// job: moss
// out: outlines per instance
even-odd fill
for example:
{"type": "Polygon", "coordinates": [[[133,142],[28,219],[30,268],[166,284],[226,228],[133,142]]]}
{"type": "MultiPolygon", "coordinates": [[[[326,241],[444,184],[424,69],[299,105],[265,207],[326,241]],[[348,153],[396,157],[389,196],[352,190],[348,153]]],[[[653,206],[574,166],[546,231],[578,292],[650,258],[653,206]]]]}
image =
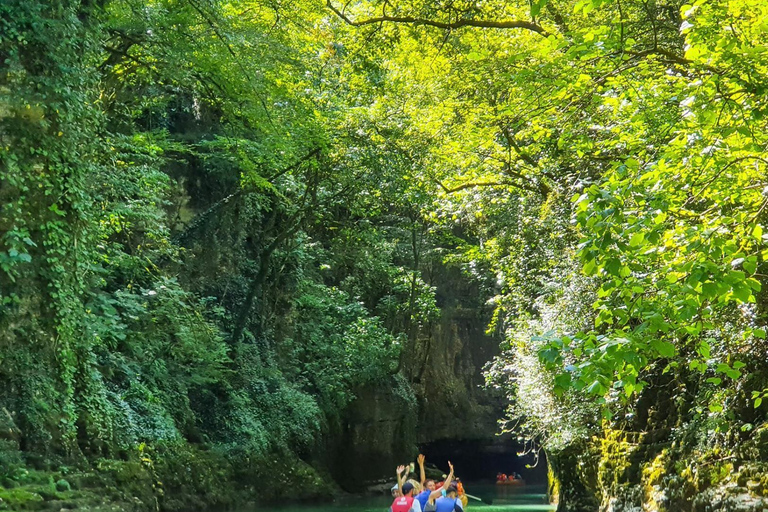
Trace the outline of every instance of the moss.
{"type": "Polygon", "coordinates": [[[101,484],[102,480],[98,474],[92,471],[88,471],[84,472],[69,474],[67,478],[71,485],[75,489],[90,488],[97,487],[101,484]]]}
{"type": "Polygon", "coordinates": [[[556,505],[559,503],[561,488],[561,484],[560,480],[556,474],[554,470],[553,465],[548,461],[548,469],[547,473],[548,489],[548,498],[551,503],[556,505]]]}
{"type": "Polygon", "coordinates": [[[644,466],[642,471],[643,489],[643,504],[651,510],[661,512],[666,512],[668,509],[668,500],[663,490],[664,478],[668,473],[669,459],[668,454],[670,453],[666,449],[661,452],[648,464],[644,466]]]}
{"type": "Polygon", "coordinates": [[[0,490],[0,510],[40,510],[44,500],[41,495],[21,488],[16,488],[12,489],[6,489],[0,490]]]}
{"type": "Polygon", "coordinates": [[[121,461],[102,459],[95,465],[100,478],[100,485],[114,501],[138,501],[149,509],[156,509],[158,500],[155,491],[155,479],[146,465],[139,461],[121,461]]]}
{"type": "Polygon", "coordinates": [[[638,443],[629,441],[627,433],[617,430],[606,430],[600,441],[600,461],[598,465],[598,485],[609,494],[619,487],[632,482],[632,471],[633,467],[632,454],[637,449],[638,443]]]}
{"type": "Polygon", "coordinates": [[[572,446],[559,452],[547,454],[548,468],[552,475],[552,479],[556,484],[558,512],[593,512],[597,509],[599,504],[596,498],[601,492],[596,486],[597,479],[596,470],[597,453],[591,445],[585,443],[572,446]]]}
{"type": "Polygon", "coordinates": [[[8,489],[19,487],[19,483],[17,481],[10,478],[2,478],[4,479],[0,480],[0,485],[5,488],[8,489]]]}

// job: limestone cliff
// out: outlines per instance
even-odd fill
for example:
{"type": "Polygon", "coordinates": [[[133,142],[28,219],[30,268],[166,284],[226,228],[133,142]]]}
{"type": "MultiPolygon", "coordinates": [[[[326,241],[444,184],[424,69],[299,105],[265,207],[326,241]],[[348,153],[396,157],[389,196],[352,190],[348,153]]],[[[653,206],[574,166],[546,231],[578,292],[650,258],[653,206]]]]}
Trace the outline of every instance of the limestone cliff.
{"type": "Polygon", "coordinates": [[[389,477],[395,465],[415,457],[418,447],[439,440],[483,440],[489,445],[497,444],[498,421],[503,411],[503,402],[484,388],[483,367],[498,352],[499,338],[485,334],[491,311],[480,300],[475,286],[456,269],[441,268],[434,278],[440,315],[439,319],[422,329],[403,360],[401,372],[403,379],[402,388],[398,388],[397,379],[373,389],[360,390],[356,399],[348,409],[340,436],[344,439],[342,451],[331,464],[333,476],[348,490],[363,484],[389,477]],[[415,395],[415,401],[408,401],[406,387],[415,395]]]}
{"type": "Polygon", "coordinates": [[[633,411],[624,417],[604,422],[596,435],[549,457],[550,469],[550,493],[558,505],[558,512],[714,512],[760,512],[768,509],[768,428],[766,424],[746,422],[745,418],[756,413],[744,395],[729,404],[732,412],[728,415],[717,414],[717,408],[707,409],[698,406],[700,398],[696,393],[680,394],[680,389],[695,389],[683,371],[674,378],[669,374],[656,375],[641,396],[633,411]]]}

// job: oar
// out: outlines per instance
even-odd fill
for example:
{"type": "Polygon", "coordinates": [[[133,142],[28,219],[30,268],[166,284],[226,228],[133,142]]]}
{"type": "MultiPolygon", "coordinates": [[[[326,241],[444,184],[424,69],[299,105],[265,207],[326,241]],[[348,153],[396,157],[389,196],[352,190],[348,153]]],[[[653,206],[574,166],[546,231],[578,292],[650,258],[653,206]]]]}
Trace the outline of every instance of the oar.
{"type": "Polygon", "coordinates": [[[475,496],[465,493],[465,494],[467,497],[490,505],[493,502],[490,500],[485,500],[475,496]]]}

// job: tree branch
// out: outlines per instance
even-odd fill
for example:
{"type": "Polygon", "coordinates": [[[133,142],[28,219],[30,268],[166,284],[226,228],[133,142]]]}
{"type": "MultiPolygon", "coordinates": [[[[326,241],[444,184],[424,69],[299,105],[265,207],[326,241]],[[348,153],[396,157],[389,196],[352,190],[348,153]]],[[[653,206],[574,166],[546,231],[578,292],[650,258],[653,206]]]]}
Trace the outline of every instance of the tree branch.
{"type": "MultiPolygon", "coordinates": [[[[240,196],[250,192],[246,189],[241,187],[234,192],[216,202],[205,211],[197,215],[183,231],[172,237],[172,242],[178,245],[184,242],[187,237],[204,223],[209,218],[220,209],[240,196]]],[[[305,162],[319,155],[322,148],[317,146],[299,159],[266,179],[271,183],[276,179],[290,171],[297,169],[305,162]]]]}
{"type": "Polygon", "coordinates": [[[506,181],[475,182],[467,182],[455,187],[450,188],[438,180],[434,181],[442,188],[445,193],[449,194],[457,192],[465,189],[479,187],[512,187],[522,189],[533,192],[542,192],[539,188],[529,185],[506,181]]]}
{"type": "Polygon", "coordinates": [[[326,5],[340,18],[349,25],[357,27],[385,22],[400,23],[430,26],[443,29],[455,29],[467,27],[486,28],[513,29],[525,29],[539,34],[544,37],[551,35],[544,28],[532,22],[517,20],[482,20],[462,19],[452,22],[443,22],[409,16],[383,16],[356,21],[351,19],[345,14],[333,5],[332,0],[327,0],[326,5]]]}
{"type": "MultiPolygon", "coordinates": [[[[527,164],[540,172],[544,176],[554,181],[554,176],[546,170],[540,168],[538,161],[524,151],[515,139],[515,135],[508,126],[500,126],[501,130],[507,141],[509,148],[514,148],[519,158],[523,160],[527,164]]],[[[510,161],[506,162],[506,166],[505,173],[523,180],[528,179],[520,173],[512,169],[511,157],[510,161]]],[[[537,187],[539,192],[545,195],[551,191],[550,187],[541,180],[537,187]]]]}
{"type": "Polygon", "coordinates": [[[756,155],[748,155],[739,157],[729,162],[722,168],[716,172],[714,176],[709,179],[701,188],[699,191],[689,197],[682,205],[685,206],[691,203],[697,198],[727,170],[732,166],[738,163],[749,160],[755,160],[768,165],[768,160],[756,155]]]}
{"type": "MultiPolygon", "coordinates": [[[[313,211],[316,204],[316,191],[319,184],[319,178],[316,174],[306,189],[296,212],[285,222],[289,227],[281,232],[277,233],[271,243],[259,254],[259,269],[252,281],[244,304],[237,318],[230,342],[233,346],[239,342],[245,330],[255,299],[266,280],[272,255],[283,242],[293,235],[301,228],[303,223],[313,211]],[[310,205],[307,204],[308,198],[312,200],[310,205]]],[[[266,233],[273,230],[277,220],[278,210],[278,196],[274,195],[272,199],[272,210],[265,229],[266,233]]],[[[312,154],[316,153],[319,149],[312,152],[312,154]]]]}
{"type": "Polygon", "coordinates": [[[272,118],[264,96],[256,89],[255,82],[248,71],[243,64],[227,38],[221,31],[216,23],[215,19],[212,19],[204,9],[198,5],[192,0],[186,0],[209,26],[217,37],[227,49],[234,61],[248,81],[253,87],[253,93],[259,101],[265,113],[267,119],[270,124],[274,126],[272,118]]]}

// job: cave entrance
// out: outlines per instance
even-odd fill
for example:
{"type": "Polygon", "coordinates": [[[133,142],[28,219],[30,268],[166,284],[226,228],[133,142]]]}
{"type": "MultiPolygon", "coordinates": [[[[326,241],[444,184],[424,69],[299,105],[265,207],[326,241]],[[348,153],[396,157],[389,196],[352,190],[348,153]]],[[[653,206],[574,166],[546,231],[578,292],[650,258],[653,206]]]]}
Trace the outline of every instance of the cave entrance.
{"type": "Polygon", "coordinates": [[[447,461],[450,460],[454,465],[457,474],[462,481],[489,484],[494,484],[498,473],[510,474],[514,472],[519,473],[528,484],[543,485],[547,484],[547,464],[544,451],[539,449],[537,461],[536,453],[517,454],[526,451],[524,446],[506,437],[492,440],[442,440],[419,444],[420,451],[427,457],[427,466],[434,465],[444,472],[448,471],[447,461]]]}

